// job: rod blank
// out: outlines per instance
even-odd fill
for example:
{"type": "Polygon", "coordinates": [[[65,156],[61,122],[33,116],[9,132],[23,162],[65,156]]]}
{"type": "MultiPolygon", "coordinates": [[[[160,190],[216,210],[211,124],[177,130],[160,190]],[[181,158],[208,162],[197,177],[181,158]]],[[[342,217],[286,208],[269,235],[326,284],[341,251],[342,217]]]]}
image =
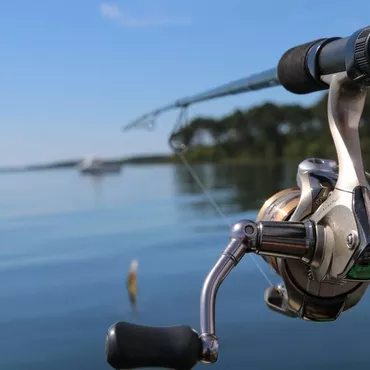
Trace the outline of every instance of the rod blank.
{"type": "Polygon", "coordinates": [[[141,116],[127,125],[123,127],[124,131],[131,129],[144,121],[151,118],[154,118],[160,114],[175,108],[185,108],[195,103],[201,102],[205,101],[230,95],[240,94],[245,92],[254,91],[270,87],[278,86],[280,83],[277,74],[277,69],[274,68],[257,74],[252,75],[248,77],[233,81],[202,93],[177,100],[173,103],[157,109],[141,116]]]}

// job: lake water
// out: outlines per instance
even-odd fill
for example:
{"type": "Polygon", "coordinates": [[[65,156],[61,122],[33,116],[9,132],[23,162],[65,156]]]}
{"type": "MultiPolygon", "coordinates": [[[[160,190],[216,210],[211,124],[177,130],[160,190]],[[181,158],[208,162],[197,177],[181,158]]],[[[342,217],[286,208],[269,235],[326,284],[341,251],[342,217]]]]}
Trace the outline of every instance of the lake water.
{"type": "MultiPolygon", "coordinates": [[[[228,228],[216,213],[183,166],[126,166],[121,174],[98,179],[82,176],[74,170],[61,170],[1,175],[0,181],[0,368],[13,370],[76,369],[82,370],[109,369],[104,356],[104,340],[107,329],[114,321],[123,320],[150,325],[188,324],[199,330],[199,298],[203,280],[228,242],[228,228]],[[138,317],[132,312],[126,290],[126,277],[131,259],[139,259],[138,317]]],[[[211,369],[353,369],[361,365],[370,367],[370,303],[368,295],[352,310],[333,323],[317,324],[286,318],[271,311],[264,305],[263,296],[268,284],[247,255],[225,281],[220,289],[217,301],[217,332],[220,342],[219,363],[207,367],[211,369]]],[[[231,223],[243,218],[255,218],[258,209],[268,196],[295,183],[295,168],[290,166],[266,167],[232,167],[207,165],[194,167],[231,223]]],[[[274,284],[281,280],[265,265],[261,265],[274,284]]]]}

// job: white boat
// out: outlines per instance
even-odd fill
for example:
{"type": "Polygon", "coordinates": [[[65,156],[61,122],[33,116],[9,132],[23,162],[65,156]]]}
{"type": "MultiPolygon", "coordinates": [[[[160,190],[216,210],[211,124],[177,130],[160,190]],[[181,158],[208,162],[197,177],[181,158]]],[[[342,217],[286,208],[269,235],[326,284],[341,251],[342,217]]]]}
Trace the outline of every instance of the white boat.
{"type": "Polygon", "coordinates": [[[116,173],[120,172],[121,168],[121,164],[116,162],[104,162],[103,160],[96,158],[87,158],[80,162],[77,166],[82,174],[95,174],[97,175],[107,173],[116,173]]]}

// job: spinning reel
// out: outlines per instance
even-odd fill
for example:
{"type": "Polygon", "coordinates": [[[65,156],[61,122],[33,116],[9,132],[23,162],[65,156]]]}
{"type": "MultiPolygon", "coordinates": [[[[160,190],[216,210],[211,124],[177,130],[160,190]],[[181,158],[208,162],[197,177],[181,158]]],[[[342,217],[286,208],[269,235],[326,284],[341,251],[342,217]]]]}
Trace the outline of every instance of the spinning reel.
{"type": "Polygon", "coordinates": [[[231,229],[229,243],[205,280],[201,294],[200,315],[200,336],[191,328],[184,326],[161,328],[151,328],[121,322],[114,325],[109,329],[106,340],[106,353],[109,364],[115,368],[124,369],[146,367],[163,367],[175,369],[190,369],[199,361],[210,364],[217,361],[219,349],[215,326],[215,305],[218,288],[229,273],[248,252],[261,255],[283,280],[281,285],[268,288],[265,293],[265,301],[269,308],[288,317],[321,322],[334,321],[344,312],[349,310],[361,300],[370,282],[370,189],[363,167],[359,136],[359,125],[366,97],[366,89],[370,84],[370,26],[346,38],[334,38],[318,40],[289,50],[281,58],[278,68],[228,85],[193,98],[185,99],[163,109],[186,106],[194,102],[235,93],[248,91],[280,84],[293,93],[302,94],[329,88],[328,111],[328,121],[338,158],[338,166],[335,161],[317,158],[309,158],[300,163],[297,174],[297,187],[283,190],[269,198],[260,210],[256,220],[240,220],[231,229]]]}

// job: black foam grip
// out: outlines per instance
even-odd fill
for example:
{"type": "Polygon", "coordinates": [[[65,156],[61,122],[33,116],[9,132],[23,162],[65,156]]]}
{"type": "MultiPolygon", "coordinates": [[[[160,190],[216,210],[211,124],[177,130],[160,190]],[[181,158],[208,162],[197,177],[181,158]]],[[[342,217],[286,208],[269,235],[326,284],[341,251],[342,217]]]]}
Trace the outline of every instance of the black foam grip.
{"type": "Polygon", "coordinates": [[[109,329],[106,339],[106,355],[107,361],[114,369],[130,369],[139,368],[158,367],[179,370],[187,370],[192,369],[200,358],[201,350],[201,341],[196,332],[187,326],[155,327],[142,326],[123,322],[118,322],[109,329]]]}
{"type": "Polygon", "coordinates": [[[310,73],[306,64],[306,57],[308,52],[312,46],[323,39],[319,39],[290,49],[282,56],[278,64],[278,77],[282,86],[289,91],[296,94],[305,94],[326,89],[326,87],[321,83],[315,80],[315,79],[310,73]]]}

